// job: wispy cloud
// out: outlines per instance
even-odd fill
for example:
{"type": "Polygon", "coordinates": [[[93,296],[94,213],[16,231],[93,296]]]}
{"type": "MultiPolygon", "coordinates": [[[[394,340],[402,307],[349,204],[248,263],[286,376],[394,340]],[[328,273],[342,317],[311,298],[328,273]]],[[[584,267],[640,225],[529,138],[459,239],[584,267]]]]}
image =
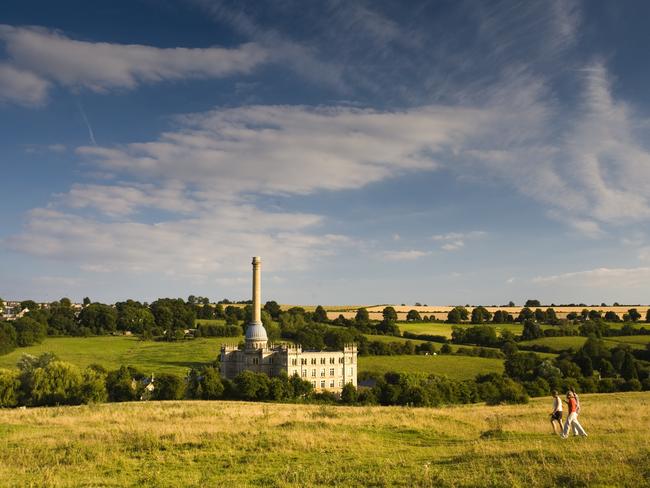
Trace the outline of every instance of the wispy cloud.
{"type": "Polygon", "coordinates": [[[644,286],[650,281],[650,267],[624,268],[611,268],[603,267],[594,269],[546,276],[538,276],[532,280],[533,283],[545,285],[555,285],[562,284],[570,286],[588,287],[604,287],[609,288],[616,287],[622,289],[644,286]]]}
{"type": "Polygon", "coordinates": [[[439,234],[431,236],[432,240],[442,243],[441,244],[440,248],[445,251],[455,251],[464,247],[467,240],[473,240],[481,238],[488,234],[484,231],[472,231],[467,233],[452,232],[445,234],[439,234]]]}
{"type": "Polygon", "coordinates": [[[101,93],[116,89],[127,90],[133,89],[142,84],[184,79],[219,78],[248,72],[270,59],[270,52],[260,45],[249,43],[230,49],[216,47],[202,48],[162,48],[140,45],[126,45],[74,40],[60,32],[39,27],[18,27],[0,24],[0,38],[10,59],[0,66],[0,100],[13,101],[27,105],[37,105],[45,102],[49,86],[53,83],[75,89],[82,88],[101,93]]]}
{"type": "Polygon", "coordinates": [[[432,253],[430,251],[412,250],[405,250],[401,251],[387,251],[381,254],[381,258],[391,261],[413,261],[429,255],[432,253]]]}

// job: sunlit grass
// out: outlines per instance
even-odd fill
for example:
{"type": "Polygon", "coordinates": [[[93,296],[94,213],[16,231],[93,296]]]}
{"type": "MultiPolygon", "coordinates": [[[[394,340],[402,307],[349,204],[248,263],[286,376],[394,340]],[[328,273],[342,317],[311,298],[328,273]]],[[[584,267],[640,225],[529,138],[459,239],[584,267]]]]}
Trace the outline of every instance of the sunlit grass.
{"type": "Polygon", "coordinates": [[[427,409],[399,407],[346,407],[225,402],[183,402],[110,404],[76,407],[0,411],[0,486],[238,486],[302,487],[307,486],[380,486],[385,487],[444,486],[648,486],[650,482],[650,393],[628,393],[604,395],[583,395],[581,420],[590,437],[564,440],[550,434],[548,418],[550,399],[536,399],[527,405],[489,407],[480,405],[427,409]]]}

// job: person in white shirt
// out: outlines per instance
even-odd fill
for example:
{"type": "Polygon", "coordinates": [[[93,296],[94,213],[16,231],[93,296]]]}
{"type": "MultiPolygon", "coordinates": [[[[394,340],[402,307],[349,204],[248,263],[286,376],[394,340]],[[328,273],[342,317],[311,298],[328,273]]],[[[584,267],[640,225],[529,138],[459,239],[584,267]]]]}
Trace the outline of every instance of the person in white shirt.
{"type": "Polygon", "coordinates": [[[550,419],[552,426],[554,434],[562,434],[562,421],[563,411],[562,400],[560,399],[558,391],[553,391],[553,410],[550,415],[550,419]],[[559,433],[556,427],[556,423],[559,428],[559,433]]]}

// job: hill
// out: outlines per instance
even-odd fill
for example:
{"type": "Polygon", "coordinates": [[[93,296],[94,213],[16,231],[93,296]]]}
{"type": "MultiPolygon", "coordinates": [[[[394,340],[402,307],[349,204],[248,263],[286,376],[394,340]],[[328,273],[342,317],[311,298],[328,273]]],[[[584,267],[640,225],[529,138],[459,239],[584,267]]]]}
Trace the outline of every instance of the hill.
{"type": "Polygon", "coordinates": [[[650,392],[609,395],[581,395],[583,410],[581,420],[590,437],[564,440],[550,434],[548,419],[550,399],[537,399],[526,405],[489,407],[478,405],[430,409],[390,407],[349,407],[231,402],[164,402],[109,404],[72,407],[0,410],[0,486],[273,486],[277,487],[334,486],[644,486],[650,485],[650,438],[648,434],[650,392]]]}

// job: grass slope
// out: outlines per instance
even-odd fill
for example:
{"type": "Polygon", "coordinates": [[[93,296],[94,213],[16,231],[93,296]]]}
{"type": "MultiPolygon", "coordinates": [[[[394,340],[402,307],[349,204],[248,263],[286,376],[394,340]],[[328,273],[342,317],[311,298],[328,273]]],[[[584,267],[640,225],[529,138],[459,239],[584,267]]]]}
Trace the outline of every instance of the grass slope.
{"type": "MultiPolygon", "coordinates": [[[[567,336],[565,337],[548,337],[527,341],[522,341],[520,345],[544,345],[556,351],[560,351],[572,348],[575,350],[579,349],[588,338],[580,336],[567,336]]],[[[644,349],[650,341],[650,335],[641,335],[637,336],[627,336],[605,337],[602,339],[609,348],[621,345],[628,345],[634,349],[644,349]]]]}
{"type": "Polygon", "coordinates": [[[51,487],[104,486],[174,487],[232,486],[243,487],[376,486],[385,487],[482,486],[535,487],[558,486],[648,486],[650,482],[650,438],[646,429],[650,423],[649,392],[608,395],[583,395],[581,420],[590,437],[564,440],[550,434],[548,415],[551,399],[538,399],[525,406],[463,406],[434,409],[418,409],[402,407],[350,407],[224,402],[165,402],[110,404],[76,407],[0,411],[0,487],[46,486],[51,487]],[[611,412],[626,412],[624,417],[613,416],[611,412]]]}
{"type": "Polygon", "coordinates": [[[396,355],[394,356],[362,356],[358,359],[360,373],[365,371],[383,373],[390,371],[396,371],[408,373],[422,373],[444,375],[454,379],[473,379],[478,373],[503,372],[503,360],[497,359],[466,356],[439,355],[435,356],[403,355],[396,355]]]}
{"type": "Polygon", "coordinates": [[[0,368],[13,368],[23,353],[36,355],[46,352],[53,352],[61,359],[80,366],[86,366],[93,363],[99,364],[111,370],[122,365],[132,365],[145,372],[166,372],[184,375],[189,368],[212,362],[217,358],[222,343],[236,343],[242,338],[200,338],[188,341],[172,342],[141,341],[135,337],[115,337],[105,336],[83,338],[73,337],[47,338],[42,344],[23,348],[18,348],[9,354],[0,356],[0,368]]]}

